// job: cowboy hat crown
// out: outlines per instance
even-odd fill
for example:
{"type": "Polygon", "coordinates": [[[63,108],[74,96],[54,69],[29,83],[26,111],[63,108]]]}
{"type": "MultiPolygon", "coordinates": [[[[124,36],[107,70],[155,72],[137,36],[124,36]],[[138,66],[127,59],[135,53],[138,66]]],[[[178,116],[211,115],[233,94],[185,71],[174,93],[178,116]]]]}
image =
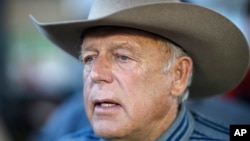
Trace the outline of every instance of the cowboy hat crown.
{"type": "Polygon", "coordinates": [[[150,4],[160,3],[164,3],[169,2],[167,3],[174,2],[181,2],[178,0],[95,0],[91,8],[90,13],[88,17],[88,19],[94,19],[106,16],[121,10],[133,7],[150,4]]]}

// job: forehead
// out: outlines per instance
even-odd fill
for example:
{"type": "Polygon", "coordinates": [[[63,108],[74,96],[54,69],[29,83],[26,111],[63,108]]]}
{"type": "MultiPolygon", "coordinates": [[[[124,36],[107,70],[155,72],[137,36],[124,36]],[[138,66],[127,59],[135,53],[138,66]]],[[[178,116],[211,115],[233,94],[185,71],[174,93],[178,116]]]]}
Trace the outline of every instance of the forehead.
{"type": "Polygon", "coordinates": [[[111,26],[103,26],[99,27],[95,27],[87,30],[82,34],[82,38],[84,41],[84,38],[89,37],[102,37],[114,35],[120,34],[127,35],[132,35],[136,36],[153,40],[161,40],[161,41],[165,40],[164,38],[155,34],[140,30],[136,29],[123,27],[111,26]]]}
{"type": "Polygon", "coordinates": [[[100,45],[104,45],[104,42],[107,46],[104,48],[108,50],[116,48],[121,48],[126,46],[127,49],[130,48],[130,51],[137,52],[137,54],[140,52],[168,52],[170,51],[170,47],[167,43],[167,39],[164,38],[155,34],[140,30],[136,29],[122,27],[108,26],[103,26],[99,27],[95,27],[88,30],[83,33],[81,49],[82,53],[87,51],[85,50],[92,50],[100,47],[100,45]]]}
{"type": "Polygon", "coordinates": [[[152,55],[161,56],[166,56],[166,53],[169,53],[171,47],[166,43],[168,43],[166,39],[157,35],[147,32],[135,29],[119,27],[108,27],[104,26],[106,27],[97,27],[87,30],[89,31],[84,32],[83,40],[81,48],[81,53],[86,53],[86,51],[93,51],[93,50],[97,51],[103,50],[110,51],[114,51],[120,49],[128,50],[141,57],[145,59],[146,58],[141,56],[154,56],[152,55]]]}

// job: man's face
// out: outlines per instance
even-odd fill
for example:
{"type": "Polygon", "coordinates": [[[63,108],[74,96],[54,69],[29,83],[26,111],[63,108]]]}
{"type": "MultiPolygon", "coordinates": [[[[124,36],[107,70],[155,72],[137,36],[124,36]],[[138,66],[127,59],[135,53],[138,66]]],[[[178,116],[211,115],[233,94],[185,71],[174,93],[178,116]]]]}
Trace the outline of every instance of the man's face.
{"type": "Polygon", "coordinates": [[[89,33],[84,38],[82,48],[82,58],[85,64],[84,71],[84,94],[85,110],[94,130],[97,135],[107,139],[126,139],[139,140],[139,137],[144,137],[157,136],[159,136],[171,123],[175,117],[177,106],[176,98],[170,94],[172,81],[171,73],[164,73],[163,70],[169,56],[169,47],[162,48],[163,44],[158,41],[147,36],[140,34],[135,35],[125,30],[110,32],[101,32],[100,29],[89,33]],[[155,131],[159,133],[154,133],[155,131]]]}

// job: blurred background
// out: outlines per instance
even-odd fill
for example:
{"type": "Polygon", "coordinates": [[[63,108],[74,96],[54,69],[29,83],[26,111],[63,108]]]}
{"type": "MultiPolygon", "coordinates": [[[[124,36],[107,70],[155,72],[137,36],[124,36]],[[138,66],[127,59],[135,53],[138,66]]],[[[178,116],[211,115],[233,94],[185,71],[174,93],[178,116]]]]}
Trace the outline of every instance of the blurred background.
{"type": "Polygon", "coordinates": [[[31,134],[37,131],[47,119],[47,118],[54,109],[67,98],[82,90],[82,64],[52,44],[36,30],[29,18],[30,13],[31,14],[42,22],[49,22],[65,20],[83,19],[87,17],[91,2],[91,0],[7,0],[0,0],[1,28],[1,36],[0,73],[1,84],[0,99],[0,114],[5,128],[11,139],[15,141],[20,141],[29,140],[31,134]]]}
{"type": "MultiPolygon", "coordinates": [[[[82,93],[82,64],[78,61],[67,54],[51,43],[37,31],[29,19],[30,13],[41,22],[48,22],[83,19],[87,17],[92,1],[93,0],[0,0],[0,60],[0,141],[39,141],[38,133],[45,125],[59,106],[73,96],[78,95],[82,93]]],[[[250,42],[249,34],[250,32],[250,8],[248,0],[184,0],[187,2],[198,4],[214,10],[229,18],[240,28],[250,42]]],[[[230,93],[229,97],[233,97],[235,93],[230,93]]],[[[81,96],[76,99],[81,101],[81,96]]],[[[70,113],[65,113],[65,116],[70,113]]]]}

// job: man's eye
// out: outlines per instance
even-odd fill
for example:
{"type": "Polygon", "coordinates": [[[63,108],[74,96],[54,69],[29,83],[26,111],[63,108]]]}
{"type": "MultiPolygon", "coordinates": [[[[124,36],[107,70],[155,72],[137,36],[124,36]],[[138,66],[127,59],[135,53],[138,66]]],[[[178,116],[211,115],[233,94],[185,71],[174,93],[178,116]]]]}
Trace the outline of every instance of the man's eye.
{"type": "Polygon", "coordinates": [[[120,55],[119,58],[124,61],[128,60],[129,58],[129,57],[122,55],[120,55]]]}
{"type": "Polygon", "coordinates": [[[116,60],[117,59],[120,61],[125,62],[123,61],[128,61],[130,58],[128,56],[122,55],[117,54],[116,56],[116,60]]]}
{"type": "Polygon", "coordinates": [[[89,63],[95,59],[95,57],[93,56],[88,56],[84,58],[84,63],[86,63],[84,64],[89,63]]]}

